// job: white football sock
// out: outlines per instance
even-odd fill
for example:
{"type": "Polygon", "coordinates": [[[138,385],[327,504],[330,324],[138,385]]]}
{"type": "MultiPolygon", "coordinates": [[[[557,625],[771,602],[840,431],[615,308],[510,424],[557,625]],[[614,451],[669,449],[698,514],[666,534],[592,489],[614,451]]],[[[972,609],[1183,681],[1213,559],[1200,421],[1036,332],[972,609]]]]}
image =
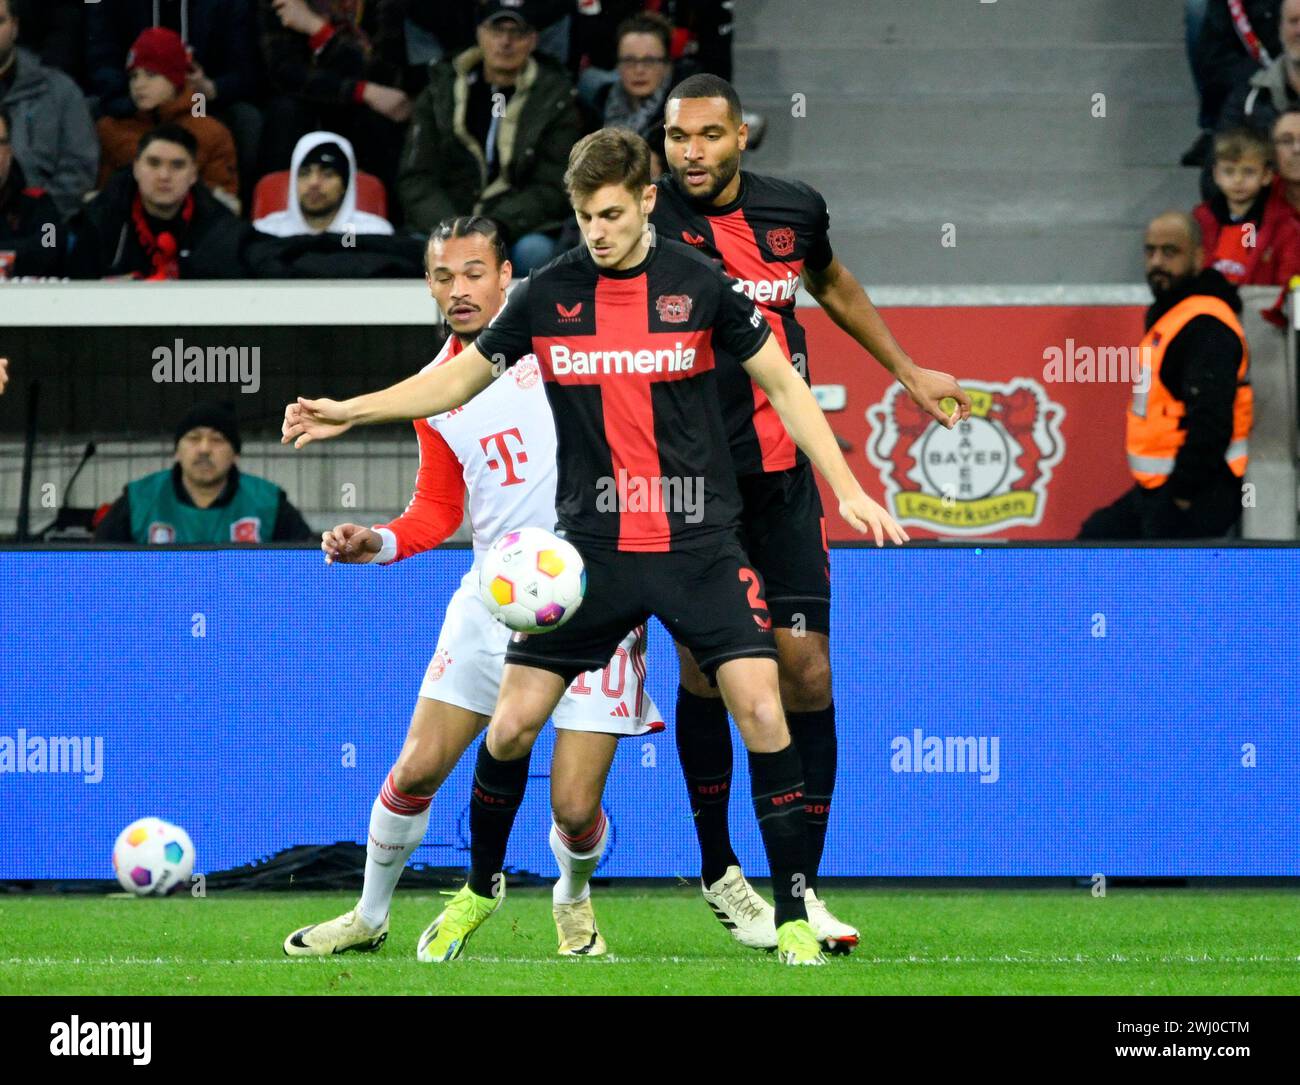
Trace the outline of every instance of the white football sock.
{"type": "Polygon", "coordinates": [[[363,892],[358,908],[362,919],[370,927],[378,927],[388,915],[393,894],[407,861],[424,838],[430,818],[429,806],[413,814],[398,814],[390,809],[377,797],[372,807],[368,837],[363,892]]]}
{"type": "Polygon", "coordinates": [[[549,836],[550,846],[560,870],[560,876],[553,888],[553,904],[577,903],[587,899],[590,894],[589,879],[601,859],[609,835],[608,822],[602,809],[599,820],[599,838],[590,850],[579,852],[571,850],[560,835],[553,821],[549,836]]]}

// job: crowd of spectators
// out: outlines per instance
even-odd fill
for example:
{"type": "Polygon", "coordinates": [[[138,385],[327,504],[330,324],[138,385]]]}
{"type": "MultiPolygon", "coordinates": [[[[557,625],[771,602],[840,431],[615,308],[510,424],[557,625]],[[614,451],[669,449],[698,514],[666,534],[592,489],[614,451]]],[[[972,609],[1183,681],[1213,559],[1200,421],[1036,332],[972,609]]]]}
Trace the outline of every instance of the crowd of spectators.
{"type": "Polygon", "coordinates": [[[570,148],[586,132],[610,123],[631,127],[662,147],[662,103],[672,83],[698,70],[730,78],[730,0],[173,0],[0,0],[0,277],[252,278],[278,275],[418,273],[423,248],[412,241],[449,215],[486,214],[501,224],[518,274],[552,257],[568,217],[561,179],[570,148]],[[340,260],[339,234],[363,236],[340,260]]]}
{"type": "MultiPolygon", "coordinates": [[[[570,149],[583,134],[609,124],[629,128],[644,137],[663,168],[663,104],[673,84],[701,70],[729,78],[728,0],[48,0],[18,18],[20,0],[0,0],[0,274],[138,279],[417,274],[425,237],[439,221],[480,214],[496,221],[518,275],[549,260],[559,247],[578,242],[561,182],[570,149]]],[[[1087,519],[1080,538],[1213,538],[1236,529],[1253,407],[1237,285],[1286,285],[1300,273],[1300,0],[1187,0],[1188,48],[1201,95],[1200,136],[1183,161],[1201,167],[1203,201],[1192,213],[1165,213],[1146,232],[1147,276],[1154,297],[1144,344],[1159,352],[1154,393],[1146,394],[1129,412],[1127,451],[1138,484],[1087,519]],[[1158,410],[1147,411],[1147,394],[1164,396],[1158,410]]],[[[131,483],[98,523],[97,538],[148,543],[304,539],[310,531],[282,490],[238,469],[240,437],[233,411],[227,405],[202,404],[176,425],[174,465],[131,483]]]]}
{"type": "MultiPolygon", "coordinates": [[[[1188,52],[1201,100],[1200,135],[1182,162],[1201,168],[1201,204],[1193,211],[1204,241],[1207,263],[1236,285],[1287,286],[1300,272],[1300,73],[1300,0],[1186,0],[1188,52]]],[[[1281,322],[1280,303],[1265,316],[1281,322]]]]}

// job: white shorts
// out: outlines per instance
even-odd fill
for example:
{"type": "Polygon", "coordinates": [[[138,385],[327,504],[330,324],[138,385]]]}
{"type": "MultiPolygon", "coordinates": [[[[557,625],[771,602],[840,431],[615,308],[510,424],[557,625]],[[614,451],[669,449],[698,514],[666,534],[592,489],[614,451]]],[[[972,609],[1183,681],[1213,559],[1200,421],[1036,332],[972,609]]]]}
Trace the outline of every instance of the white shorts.
{"type": "MultiPolygon", "coordinates": [[[[428,666],[418,695],[490,716],[495,707],[511,631],[493,618],[478,594],[478,566],[468,572],[448,605],[434,655],[428,666]]],[[[553,723],[562,729],[631,736],[664,730],[663,719],[644,687],[646,636],[644,625],[628,634],[605,669],[589,671],[574,680],[553,712],[553,723]]]]}

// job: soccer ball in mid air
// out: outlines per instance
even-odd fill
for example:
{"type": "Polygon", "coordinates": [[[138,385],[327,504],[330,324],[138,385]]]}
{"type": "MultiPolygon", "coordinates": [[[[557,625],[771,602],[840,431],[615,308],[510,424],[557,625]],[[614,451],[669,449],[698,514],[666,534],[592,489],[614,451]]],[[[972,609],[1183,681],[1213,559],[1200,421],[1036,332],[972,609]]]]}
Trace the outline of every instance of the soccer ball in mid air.
{"type": "Polygon", "coordinates": [[[176,887],[189,882],[194,867],[195,851],[192,841],[184,829],[155,817],[146,817],[133,822],[120,833],[115,843],[112,855],[113,867],[119,882],[126,891],[141,896],[165,895],[176,887]]]}
{"type": "Polygon", "coordinates": [[[587,586],[583,559],[572,545],[540,527],[527,527],[505,533],[487,550],[480,567],[480,596],[495,618],[514,631],[532,634],[553,630],[569,620],[581,604],[587,586]]]}

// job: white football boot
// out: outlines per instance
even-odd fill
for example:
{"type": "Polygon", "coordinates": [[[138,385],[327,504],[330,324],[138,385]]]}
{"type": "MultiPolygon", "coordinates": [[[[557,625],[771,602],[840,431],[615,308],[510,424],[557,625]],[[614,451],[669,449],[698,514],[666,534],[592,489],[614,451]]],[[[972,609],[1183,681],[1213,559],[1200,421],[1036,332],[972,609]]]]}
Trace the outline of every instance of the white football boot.
{"type": "Polygon", "coordinates": [[[591,901],[589,897],[581,902],[562,904],[553,904],[553,912],[559,940],[558,956],[598,956],[607,953],[607,945],[597,928],[591,901]]]}
{"type": "Polygon", "coordinates": [[[374,952],[381,948],[388,936],[388,921],[387,916],[378,928],[368,927],[356,908],[341,916],[326,922],[302,928],[289,935],[283,944],[284,952],[291,956],[327,956],[351,951],[360,952],[374,952]]]}
{"type": "Polygon", "coordinates": [[[718,919],[739,943],[749,948],[771,950],[777,947],[774,907],[762,898],[747,880],[739,866],[729,866],[721,879],[709,886],[702,886],[703,896],[718,919]]]}
{"type": "Polygon", "coordinates": [[[810,888],[805,891],[804,900],[810,925],[826,951],[833,954],[845,955],[858,945],[859,938],[858,930],[838,920],[815,894],[814,890],[810,888]]]}

